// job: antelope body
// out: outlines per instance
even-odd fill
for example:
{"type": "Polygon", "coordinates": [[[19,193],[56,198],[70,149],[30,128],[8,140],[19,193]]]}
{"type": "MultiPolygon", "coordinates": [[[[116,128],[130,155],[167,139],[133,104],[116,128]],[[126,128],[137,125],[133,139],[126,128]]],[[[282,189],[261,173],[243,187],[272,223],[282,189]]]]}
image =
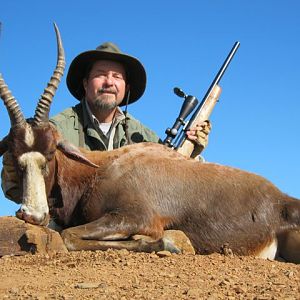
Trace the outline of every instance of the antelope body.
{"type": "Polygon", "coordinates": [[[267,180],[257,175],[237,169],[212,163],[202,163],[186,158],[180,154],[162,145],[150,143],[141,143],[106,152],[84,150],[71,145],[60,137],[59,133],[49,121],[48,115],[51,103],[64,69],[64,55],[59,32],[55,26],[58,43],[58,62],[53,76],[39,101],[33,119],[26,121],[15,99],[0,75],[0,94],[10,116],[11,124],[11,131],[0,143],[0,156],[7,151],[11,153],[20,181],[23,198],[17,217],[34,224],[47,225],[50,217],[65,229],[62,233],[66,245],[70,250],[87,249],[125,248],[135,250],[149,250],[148,245],[160,246],[152,241],[162,241],[165,230],[175,229],[183,231],[188,237],[197,253],[204,254],[221,251],[224,247],[228,247],[235,253],[241,255],[253,255],[274,259],[280,250],[280,242],[286,233],[300,228],[300,200],[285,195],[267,180]],[[151,242],[130,239],[137,234],[152,237],[151,242]]]}

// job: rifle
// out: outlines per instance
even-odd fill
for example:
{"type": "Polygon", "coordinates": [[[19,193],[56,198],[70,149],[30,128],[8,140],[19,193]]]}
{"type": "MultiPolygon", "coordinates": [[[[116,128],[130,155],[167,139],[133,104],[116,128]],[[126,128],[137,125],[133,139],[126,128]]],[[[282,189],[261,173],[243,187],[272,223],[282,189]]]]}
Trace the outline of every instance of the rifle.
{"type": "MultiPolygon", "coordinates": [[[[174,88],[174,92],[176,95],[185,99],[181,109],[179,115],[171,128],[167,128],[165,132],[167,136],[163,142],[166,145],[174,149],[185,156],[194,158],[199,152],[195,153],[195,146],[193,142],[187,139],[185,132],[194,127],[203,121],[208,120],[213,109],[221,94],[221,88],[219,83],[233,57],[238,49],[240,42],[235,42],[235,43],[220,69],[211,84],[205,95],[199,105],[198,104],[198,99],[191,95],[187,95],[179,88],[174,88]],[[190,113],[194,110],[197,105],[198,105],[190,120],[187,123],[185,120],[190,113]],[[183,129],[179,129],[183,126],[183,129]]],[[[199,150],[202,152],[203,148],[199,150]]]]}

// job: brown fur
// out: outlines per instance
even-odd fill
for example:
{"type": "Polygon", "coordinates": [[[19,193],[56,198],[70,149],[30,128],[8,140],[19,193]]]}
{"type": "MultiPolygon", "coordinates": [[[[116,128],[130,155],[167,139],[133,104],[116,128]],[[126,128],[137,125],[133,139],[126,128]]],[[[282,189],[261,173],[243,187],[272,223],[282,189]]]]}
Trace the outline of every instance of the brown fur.
{"type": "MultiPolygon", "coordinates": [[[[137,234],[148,235],[156,239],[161,237],[164,229],[178,229],[186,233],[198,253],[206,253],[219,252],[225,244],[237,254],[247,255],[256,254],[280,233],[291,228],[299,228],[300,218],[300,202],[282,193],[271,183],[260,176],[233,168],[210,163],[202,163],[189,159],[162,145],[150,143],[141,143],[106,152],[92,152],[80,149],[87,159],[98,165],[98,168],[79,162],[69,153],[64,153],[59,150],[55,151],[59,138],[55,129],[50,126],[34,130],[37,142],[29,149],[23,146],[21,132],[12,132],[10,138],[15,147],[9,146],[15,158],[23,152],[37,150],[48,158],[48,170],[45,179],[48,198],[56,200],[50,203],[50,212],[57,222],[65,228],[76,226],[76,237],[82,240],[104,240],[108,237],[119,236],[125,239],[137,234]]],[[[65,236],[71,233],[67,231],[65,236]]]]}

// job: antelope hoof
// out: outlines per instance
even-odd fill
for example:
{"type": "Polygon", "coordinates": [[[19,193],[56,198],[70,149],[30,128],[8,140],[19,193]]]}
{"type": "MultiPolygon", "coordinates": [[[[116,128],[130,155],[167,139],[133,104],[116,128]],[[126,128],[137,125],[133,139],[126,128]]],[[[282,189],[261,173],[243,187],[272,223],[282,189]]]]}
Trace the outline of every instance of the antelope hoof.
{"type": "Polygon", "coordinates": [[[167,250],[174,253],[191,254],[195,254],[195,250],[190,240],[185,234],[183,231],[177,230],[166,230],[164,231],[163,240],[165,250],[167,250]]]}

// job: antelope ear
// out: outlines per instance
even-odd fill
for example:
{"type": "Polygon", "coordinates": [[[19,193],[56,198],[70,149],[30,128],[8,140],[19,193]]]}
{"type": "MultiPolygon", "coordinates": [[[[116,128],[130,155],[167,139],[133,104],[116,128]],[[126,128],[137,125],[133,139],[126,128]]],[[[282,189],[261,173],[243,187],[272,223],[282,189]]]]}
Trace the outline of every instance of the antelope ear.
{"type": "Polygon", "coordinates": [[[7,142],[8,136],[7,136],[2,140],[0,142],[0,158],[8,149],[8,147],[7,142]]]}
{"type": "Polygon", "coordinates": [[[75,160],[88,165],[94,167],[98,168],[99,166],[95,164],[83,155],[78,148],[66,140],[60,140],[59,142],[58,140],[57,148],[61,151],[67,156],[75,160]]]}

